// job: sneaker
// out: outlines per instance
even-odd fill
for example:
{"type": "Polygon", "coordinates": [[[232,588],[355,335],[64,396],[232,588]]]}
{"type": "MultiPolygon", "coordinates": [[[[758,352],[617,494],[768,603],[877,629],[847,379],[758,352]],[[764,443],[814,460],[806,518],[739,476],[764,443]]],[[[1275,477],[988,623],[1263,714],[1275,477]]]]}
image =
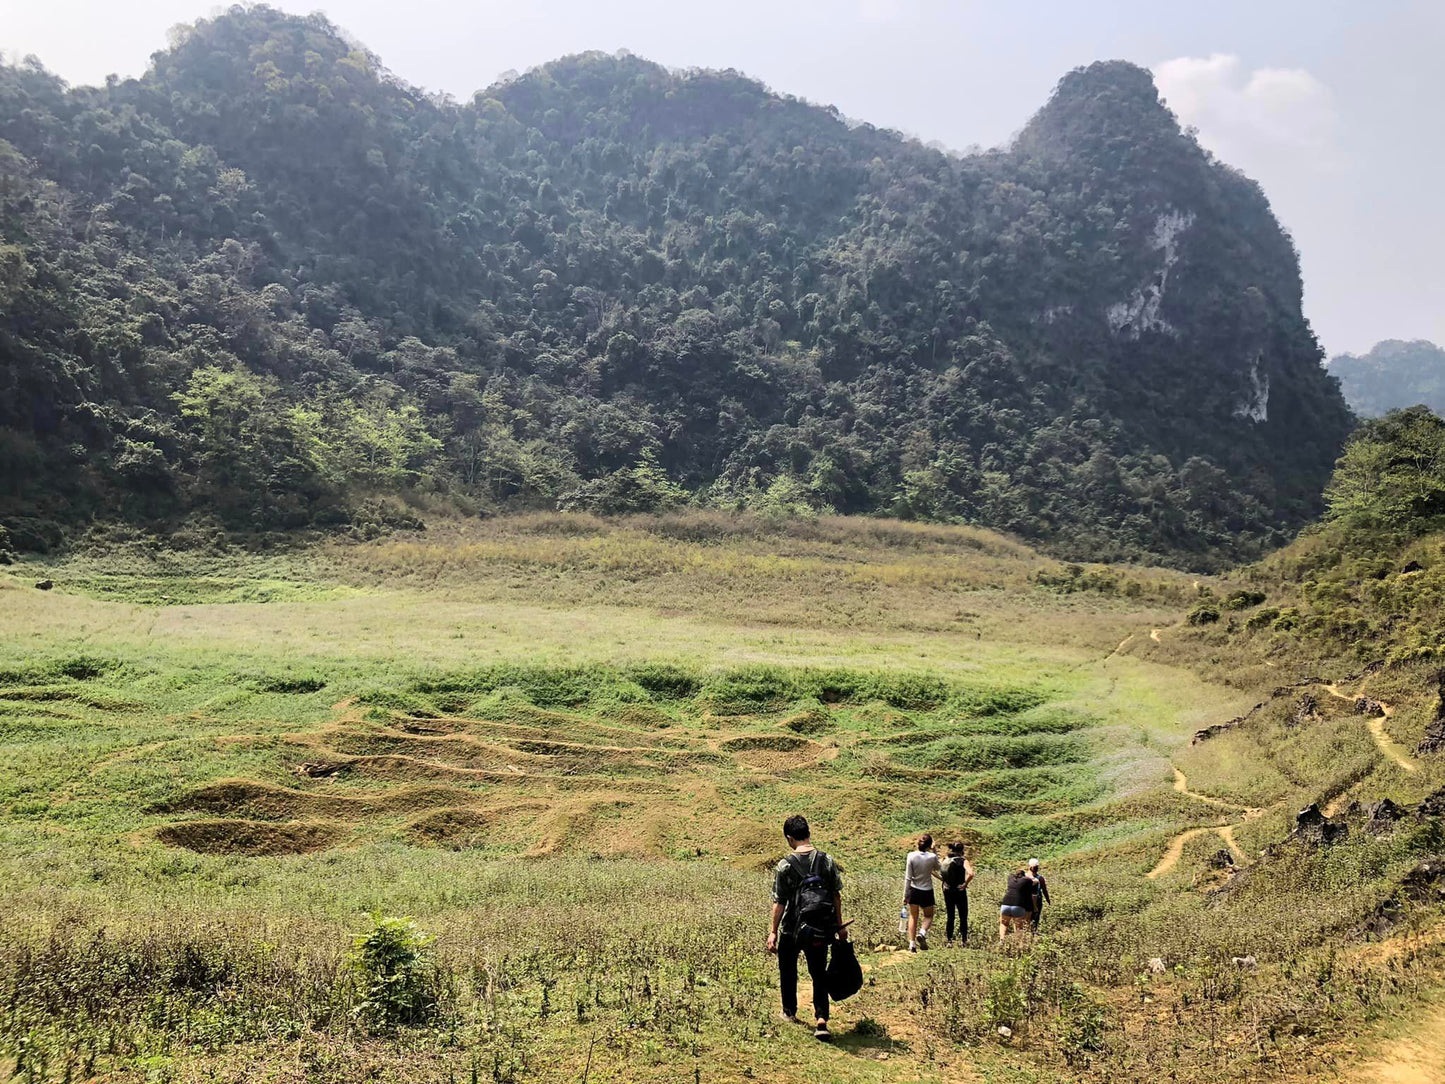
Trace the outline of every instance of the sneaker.
{"type": "Polygon", "coordinates": [[[814,1038],[822,1042],[831,1042],[832,1037],[826,1022],[820,1021],[815,1027],[814,1033],[814,1038]]]}
{"type": "Polygon", "coordinates": [[[795,1024],[799,1022],[797,1015],[780,1012],[780,1017],[783,1022],[795,1024]]]}
{"type": "Polygon", "coordinates": [[[918,942],[914,941],[909,943],[908,950],[910,952],[915,952],[919,951],[919,946],[918,942]]]}
{"type": "Polygon", "coordinates": [[[925,933],[920,932],[917,943],[919,949],[924,950],[929,950],[929,944],[925,933]]]}

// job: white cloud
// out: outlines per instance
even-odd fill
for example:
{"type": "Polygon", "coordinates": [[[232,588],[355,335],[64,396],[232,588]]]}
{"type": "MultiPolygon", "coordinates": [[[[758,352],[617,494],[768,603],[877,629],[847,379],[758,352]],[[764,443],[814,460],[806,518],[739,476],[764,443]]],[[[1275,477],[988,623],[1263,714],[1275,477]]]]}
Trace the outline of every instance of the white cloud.
{"type": "Polygon", "coordinates": [[[1231,54],[1213,54],[1207,57],[1180,57],[1155,65],[1154,77],[1161,94],[1183,123],[1197,128],[1200,141],[1226,160],[1247,170],[1283,156],[1314,155],[1316,165],[1326,164],[1335,157],[1337,116],[1330,88],[1304,69],[1272,68],[1247,69],[1239,57],[1231,54]]]}

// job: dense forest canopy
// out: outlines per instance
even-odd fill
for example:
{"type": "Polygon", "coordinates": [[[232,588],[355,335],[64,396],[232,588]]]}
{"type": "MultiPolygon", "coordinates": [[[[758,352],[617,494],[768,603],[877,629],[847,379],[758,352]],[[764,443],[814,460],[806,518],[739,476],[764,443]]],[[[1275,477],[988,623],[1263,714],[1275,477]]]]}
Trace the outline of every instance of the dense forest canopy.
{"type": "Polygon", "coordinates": [[[1010,148],[959,158],[788,97],[731,71],[674,72],[630,56],[569,56],[458,103],[404,85],[324,18],[242,7],[183,29],[142,78],[71,89],[32,60],[0,69],[0,517],[18,546],[52,545],[67,526],[115,516],[174,529],[185,522],[244,532],[367,521],[382,494],[479,510],[536,505],[631,511],[688,502],[784,511],[876,512],[992,525],[1095,560],[1147,556],[1200,566],[1255,553],[1314,516],[1351,418],[1303,315],[1297,256],[1257,185],[1205,153],[1160,101],[1147,71],[1116,61],[1071,71],[1010,148]]]}
{"type": "Polygon", "coordinates": [[[1329,359],[1329,371],[1339,379],[1348,404],[1358,414],[1364,417],[1379,417],[1394,409],[1423,405],[1438,414],[1445,413],[1445,350],[1426,340],[1383,340],[1363,355],[1342,354],[1329,359]]]}

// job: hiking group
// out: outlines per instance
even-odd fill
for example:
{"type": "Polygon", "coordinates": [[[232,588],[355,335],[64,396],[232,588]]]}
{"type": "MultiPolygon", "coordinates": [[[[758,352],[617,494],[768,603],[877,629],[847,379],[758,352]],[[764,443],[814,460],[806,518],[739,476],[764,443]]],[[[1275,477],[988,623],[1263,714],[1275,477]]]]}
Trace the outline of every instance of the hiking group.
{"type": "MultiPolygon", "coordinates": [[[[832,1038],[828,1028],[830,1001],[846,999],[862,987],[862,971],[847,935],[850,922],[843,921],[841,876],[833,857],[813,847],[809,824],[802,815],[792,815],[785,820],[782,830],[790,852],[775,866],[767,950],[778,955],[782,1016],[797,1023],[798,956],[802,954],[811,978],[815,1037],[825,1042],[832,1038]]],[[[910,952],[926,950],[936,908],[934,880],[941,884],[946,911],[945,943],[968,943],[968,888],[976,873],[961,841],[947,844],[948,856],[937,855],[931,834],[923,834],[905,860],[903,905],[900,911],[900,934],[906,935],[910,952]]],[[[1009,874],[999,910],[999,942],[1006,942],[1011,932],[1037,932],[1044,904],[1052,902],[1037,858],[1009,874]]]]}

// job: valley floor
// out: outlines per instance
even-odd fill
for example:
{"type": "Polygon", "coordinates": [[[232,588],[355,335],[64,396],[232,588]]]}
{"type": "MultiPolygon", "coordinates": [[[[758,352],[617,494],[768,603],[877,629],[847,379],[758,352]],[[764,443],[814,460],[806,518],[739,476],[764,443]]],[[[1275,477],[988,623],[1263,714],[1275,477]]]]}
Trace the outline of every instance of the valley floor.
{"type": "Polygon", "coordinates": [[[987,532],[846,520],[784,524],[703,515],[616,522],[564,515],[435,527],[422,536],[272,555],[177,554],[138,545],[19,567],[0,577],[0,941],[0,990],[10,1007],[0,1044],[21,1077],[278,1080],[918,1080],[1169,1079],[1213,1081],[1399,1073],[1431,1052],[1428,1026],[1371,1062],[1362,1036],[1441,983],[1442,955],[1429,909],[1407,909],[1385,953],[1353,932],[1389,898],[1439,826],[1402,827],[1379,839],[1358,829],[1333,849],[1281,846],[1301,805],[1388,795],[1406,805],[1441,783],[1441,769],[1409,754],[1401,736],[1419,723],[1409,703],[1375,722],[1321,687],[1307,727],[1288,723],[1291,696],[1269,695],[1294,675],[1257,664],[1201,679],[1182,614],[1199,590],[1190,578],[1152,569],[1101,573],[1084,588],[1054,563],[987,532]],[[776,1021],[776,968],[760,949],[782,817],[801,810],[844,868],[846,904],[869,983],[839,1010],[833,1048],[776,1021]],[[968,948],[899,953],[897,914],[902,855],[918,832],[966,840],[977,863],[968,948]],[[385,1034],[365,1025],[366,979],[346,964],[352,936],[384,915],[409,915],[430,936],[427,1024],[385,1034]],[[1000,951],[991,917],[1006,871],[1032,855],[1043,859],[1055,901],[1036,942],[1000,951]],[[1248,722],[1193,746],[1196,730],[1246,715],[1248,722]]]}

